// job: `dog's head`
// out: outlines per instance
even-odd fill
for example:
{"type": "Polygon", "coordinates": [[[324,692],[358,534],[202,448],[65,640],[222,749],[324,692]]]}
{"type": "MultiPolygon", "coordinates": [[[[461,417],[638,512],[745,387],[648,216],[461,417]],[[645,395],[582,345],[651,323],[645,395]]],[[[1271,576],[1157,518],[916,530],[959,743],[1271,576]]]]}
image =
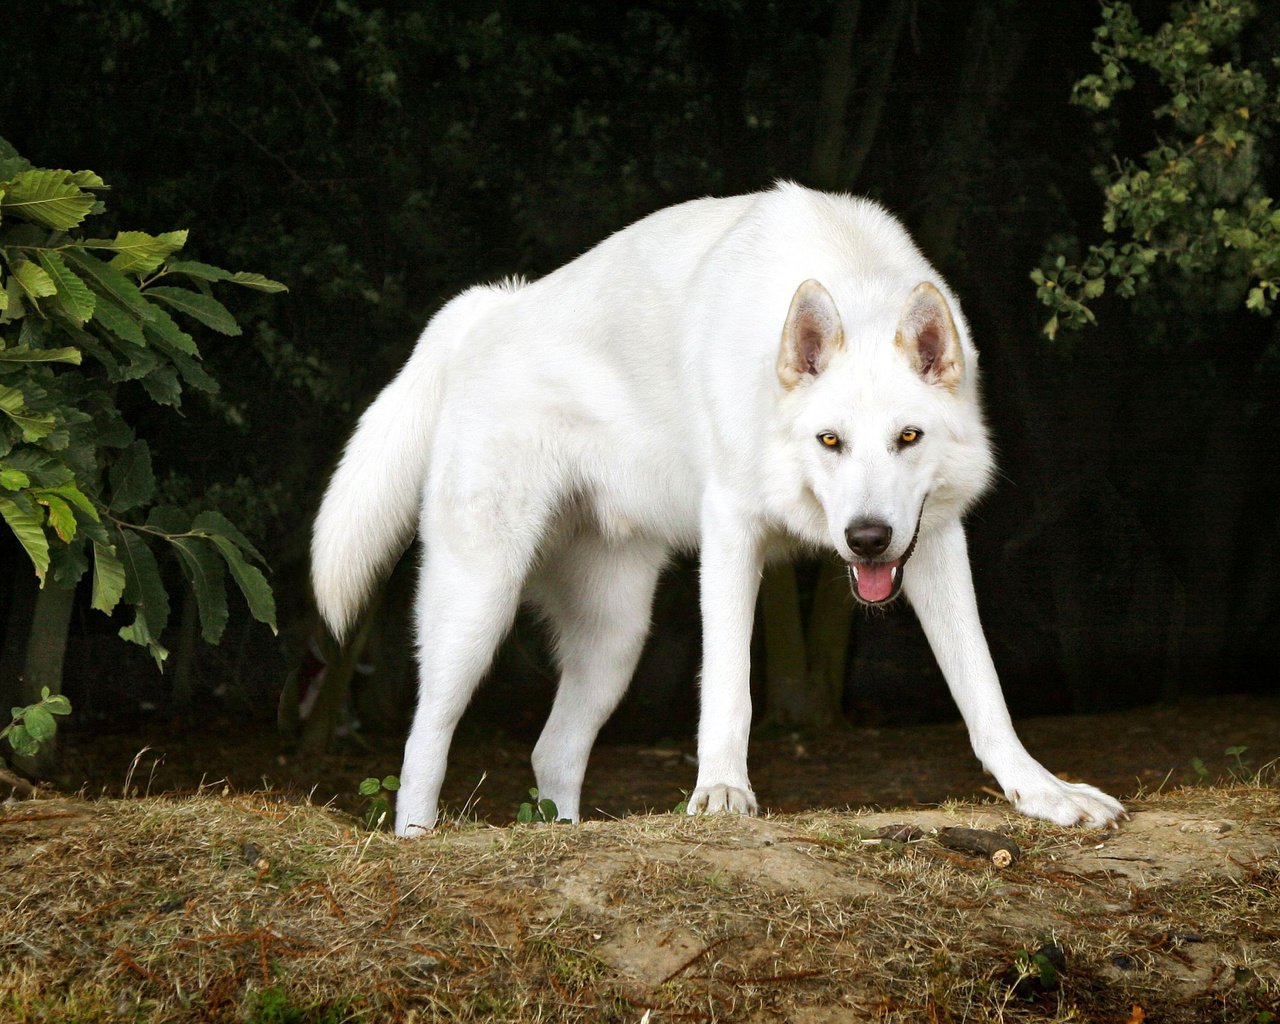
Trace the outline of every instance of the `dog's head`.
{"type": "Polygon", "coordinates": [[[791,301],[778,354],[777,375],[783,388],[789,443],[800,450],[805,485],[821,506],[830,543],[848,565],[854,595],[865,604],[881,604],[897,596],[923,523],[941,513],[958,514],[985,486],[992,468],[974,380],[976,356],[968,346],[947,298],[935,284],[922,281],[903,299],[863,290],[845,306],[850,315],[844,318],[833,295],[818,281],[809,280],[800,285],[791,301]]]}

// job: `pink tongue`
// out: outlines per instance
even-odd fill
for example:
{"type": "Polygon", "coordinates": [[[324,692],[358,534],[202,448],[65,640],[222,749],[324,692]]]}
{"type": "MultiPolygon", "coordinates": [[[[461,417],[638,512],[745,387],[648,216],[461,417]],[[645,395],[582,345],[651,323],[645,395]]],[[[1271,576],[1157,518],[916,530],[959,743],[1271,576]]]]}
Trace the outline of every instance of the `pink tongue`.
{"type": "Polygon", "coordinates": [[[858,593],[863,600],[871,602],[883,601],[890,596],[893,586],[892,564],[862,564],[858,566],[857,575],[858,593]]]}

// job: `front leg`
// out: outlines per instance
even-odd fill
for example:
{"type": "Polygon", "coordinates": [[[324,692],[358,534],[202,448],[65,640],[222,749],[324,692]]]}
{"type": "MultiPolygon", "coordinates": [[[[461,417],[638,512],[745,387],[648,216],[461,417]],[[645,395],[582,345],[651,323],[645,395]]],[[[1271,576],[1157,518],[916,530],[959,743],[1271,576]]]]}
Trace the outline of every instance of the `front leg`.
{"type": "Polygon", "coordinates": [[[1020,813],[1064,825],[1084,824],[1101,828],[1125,816],[1121,803],[1092,786],[1065,782],[1055,777],[1027,752],[1014,731],[979,619],[963,528],[958,519],[921,537],[904,579],[904,588],[914,608],[969,731],[972,748],[984,767],[994,776],[1008,800],[1020,813]]]}
{"type": "Polygon", "coordinates": [[[703,629],[703,660],[698,747],[697,785],[687,804],[689,814],[724,812],[752,814],[759,808],[747,776],[747,750],[751,719],[750,674],[750,647],[756,601],[763,564],[763,544],[749,516],[741,512],[727,495],[714,491],[703,501],[700,594],[703,629]]]}

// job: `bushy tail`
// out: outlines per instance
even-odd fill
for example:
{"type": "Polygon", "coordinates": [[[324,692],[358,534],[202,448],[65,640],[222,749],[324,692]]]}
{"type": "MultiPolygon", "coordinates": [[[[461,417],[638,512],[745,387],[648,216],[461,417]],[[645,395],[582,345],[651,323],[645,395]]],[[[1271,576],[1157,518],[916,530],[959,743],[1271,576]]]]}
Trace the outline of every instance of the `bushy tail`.
{"type": "Polygon", "coordinates": [[[312,540],[312,582],[318,609],[336,638],[341,639],[350,628],[378,582],[413,539],[429,465],[429,457],[441,395],[441,368],[484,308],[502,293],[498,288],[478,287],[459,295],[436,314],[420,338],[410,359],[361,417],[328,486],[315,521],[312,540]]]}

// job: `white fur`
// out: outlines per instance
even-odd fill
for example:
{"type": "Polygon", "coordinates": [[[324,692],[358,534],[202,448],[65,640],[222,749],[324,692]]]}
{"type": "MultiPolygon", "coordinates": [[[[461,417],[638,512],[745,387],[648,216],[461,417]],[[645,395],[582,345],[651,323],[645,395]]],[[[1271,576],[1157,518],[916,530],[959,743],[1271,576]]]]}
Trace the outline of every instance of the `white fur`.
{"type": "Polygon", "coordinates": [[[541,281],[470,289],[443,308],[429,324],[405,367],[363,416],[326,493],[315,527],[312,570],[319,609],[337,635],[347,631],[374,584],[417,531],[426,542],[416,607],[421,693],[405,756],[396,827],[403,836],[433,827],[451,734],[523,598],[541,609],[555,630],[561,677],[557,698],[533,757],[539,792],[575,820],[589,747],[628,685],[646,634],[653,589],[670,551],[700,548],[704,646],[697,779],[689,810],[752,812],[757,806],[747,775],[750,634],[765,554],[800,544],[858,561],[844,534],[851,522],[871,518],[893,529],[886,558],[901,558],[920,527],[903,580],[969,728],[975,752],[1020,811],[1061,823],[1102,825],[1124,814],[1119,803],[1091,787],[1061,783],[1029,756],[1013,732],[977,616],[960,516],[990,481],[992,460],[978,397],[977,356],[954,297],[894,219],[873,203],[782,184],[762,194],[681,203],[632,225],[541,281]],[[836,310],[842,338],[818,371],[782,382],[777,361],[790,302],[804,281],[817,281],[836,310]],[[954,322],[957,374],[946,386],[923,378],[896,339],[915,328],[922,281],[933,285],[954,322]],[[815,437],[826,430],[841,436],[840,451],[824,448],[815,437]],[[907,425],[922,433],[917,444],[894,444],[907,425]]]}

